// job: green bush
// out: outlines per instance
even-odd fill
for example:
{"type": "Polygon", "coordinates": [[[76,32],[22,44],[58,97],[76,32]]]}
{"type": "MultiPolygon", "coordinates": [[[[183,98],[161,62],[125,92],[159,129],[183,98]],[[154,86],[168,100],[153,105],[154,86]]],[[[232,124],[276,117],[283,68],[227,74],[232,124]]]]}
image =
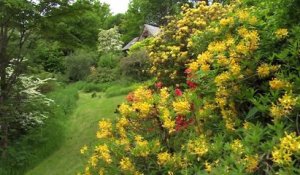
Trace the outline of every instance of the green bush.
{"type": "Polygon", "coordinates": [[[56,42],[47,42],[43,40],[37,40],[33,45],[35,49],[27,56],[32,59],[32,62],[38,65],[42,65],[42,66],[45,71],[58,73],[58,72],[62,73],[65,69],[65,67],[63,63],[63,58],[64,54],[61,49],[58,43],[56,42]]]}
{"type": "Polygon", "coordinates": [[[150,77],[149,72],[148,74],[149,65],[150,67],[149,58],[147,52],[143,49],[142,49],[131,53],[131,54],[126,57],[122,58],[120,62],[120,68],[121,72],[123,75],[139,81],[143,81],[149,79],[150,77]]]}
{"type": "Polygon", "coordinates": [[[96,92],[103,92],[111,85],[108,83],[99,84],[93,83],[88,83],[84,86],[83,91],[87,93],[96,92]]]}
{"type": "Polygon", "coordinates": [[[117,67],[120,59],[121,55],[117,53],[115,53],[109,52],[111,53],[107,53],[101,56],[98,61],[98,67],[109,68],[111,68],[112,69],[117,67]]]}
{"type": "Polygon", "coordinates": [[[66,128],[65,123],[68,117],[76,106],[76,102],[78,98],[78,88],[82,82],[64,87],[60,87],[55,90],[47,95],[47,96],[55,101],[55,105],[53,105],[49,111],[48,119],[45,122],[45,124],[37,128],[30,130],[28,134],[25,135],[13,142],[12,142],[8,151],[8,157],[0,160],[0,175],[18,175],[26,173],[26,171],[31,169],[51,154],[61,146],[65,139],[64,135],[65,135],[66,128]]]}
{"type": "Polygon", "coordinates": [[[93,70],[91,74],[88,76],[87,80],[88,82],[101,83],[113,82],[114,81],[118,78],[120,74],[118,69],[113,69],[105,67],[98,67],[97,69],[93,70]]]}
{"type": "Polygon", "coordinates": [[[71,81],[75,81],[84,80],[90,73],[91,66],[94,64],[94,61],[96,57],[96,54],[87,52],[85,51],[79,51],[67,57],[66,58],[65,62],[66,70],[66,74],[67,78],[71,81]]]}

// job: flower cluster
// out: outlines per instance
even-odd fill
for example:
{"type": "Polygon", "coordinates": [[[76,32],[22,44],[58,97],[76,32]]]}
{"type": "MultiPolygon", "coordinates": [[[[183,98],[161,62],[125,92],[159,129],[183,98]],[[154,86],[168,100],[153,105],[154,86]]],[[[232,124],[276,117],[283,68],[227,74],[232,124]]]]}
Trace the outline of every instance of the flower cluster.
{"type": "Polygon", "coordinates": [[[292,47],[286,43],[294,40],[283,39],[294,35],[287,35],[290,30],[280,29],[272,29],[271,35],[267,26],[276,26],[269,21],[262,21],[266,18],[255,14],[261,13],[260,9],[253,7],[249,8],[241,3],[237,2],[229,5],[223,5],[216,3],[208,6],[203,3],[198,4],[195,8],[190,8],[186,5],[182,7],[182,13],[177,17],[171,18],[167,26],[163,27],[161,35],[153,39],[148,48],[150,52],[151,72],[155,75],[156,81],[148,87],[143,86],[128,94],[124,103],[120,105],[118,109],[120,116],[113,124],[106,120],[100,120],[97,136],[102,147],[106,143],[111,146],[100,154],[92,154],[88,166],[88,170],[95,170],[94,165],[102,168],[103,172],[112,172],[116,174],[174,174],[178,173],[189,174],[262,174],[266,172],[288,171],[283,165],[290,164],[297,172],[300,168],[298,164],[293,165],[293,161],[299,157],[299,136],[295,134],[288,134],[280,140],[280,144],[276,146],[276,142],[286,129],[297,130],[297,124],[298,117],[294,117],[299,111],[299,88],[295,85],[299,84],[297,59],[299,55],[299,48],[289,51],[292,47]],[[272,158],[269,150],[273,147],[272,158]],[[271,160],[275,163],[270,165],[271,160]]]}
{"type": "Polygon", "coordinates": [[[272,161],[279,165],[290,165],[292,162],[292,158],[293,154],[300,153],[300,137],[293,133],[288,134],[286,133],[284,137],[280,139],[280,144],[273,149],[272,154],[272,161]]]}

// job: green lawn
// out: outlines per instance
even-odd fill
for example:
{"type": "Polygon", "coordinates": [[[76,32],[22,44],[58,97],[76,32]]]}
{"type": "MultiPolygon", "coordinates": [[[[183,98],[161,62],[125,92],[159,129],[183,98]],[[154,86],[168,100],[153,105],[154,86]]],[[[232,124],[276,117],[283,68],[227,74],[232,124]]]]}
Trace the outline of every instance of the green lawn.
{"type": "Polygon", "coordinates": [[[81,156],[79,150],[84,144],[91,145],[96,141],[96,134],[98,121],[102,118],[114,118],[115,116],[114,112],[118,104],[119,104],[124,100],[124,96],[122,95],[109,98],[104,96],[100,98],[98,97],[92,99],[90,94],[79,93],[79,99],[77,102],[77,107],[74,112],[70,117],[67,123],[67,128],[66,139],[61,148],[59,149],[49,157],[47,158],[36,167],[27,173],[27,175],[73,175],[82,169],[84,165],[86,160],[81,156]]]}

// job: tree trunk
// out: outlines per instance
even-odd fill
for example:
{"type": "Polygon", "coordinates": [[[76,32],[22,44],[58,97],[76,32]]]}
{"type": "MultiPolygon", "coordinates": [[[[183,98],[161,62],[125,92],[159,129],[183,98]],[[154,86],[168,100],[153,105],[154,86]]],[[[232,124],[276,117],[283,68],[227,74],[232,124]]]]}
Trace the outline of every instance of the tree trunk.
{"type": "Polygon", "coordinates": [[[1,133],[2,137],[1,138],[1,146],[2,152],[1,157],[4,158],[7,156],[8,140],[8,125],[5,121],[1,126],[1,133]]]}
{"type": "Polygon", "coordinates": [[[1,127],[0,129],[1,133],[1,137],[0,144],[2,151],[2,157],[5,157],[8,145],[8,122],[6,118],[8,114],[7,113],[8,90],[9,90],[7,82],[7,74],[6,69],[9,65],[9,61],[7,53],[8,37],[8,28],[7,26],[3,26],[1,27],[0,36],[0,121],[1,127]]]}

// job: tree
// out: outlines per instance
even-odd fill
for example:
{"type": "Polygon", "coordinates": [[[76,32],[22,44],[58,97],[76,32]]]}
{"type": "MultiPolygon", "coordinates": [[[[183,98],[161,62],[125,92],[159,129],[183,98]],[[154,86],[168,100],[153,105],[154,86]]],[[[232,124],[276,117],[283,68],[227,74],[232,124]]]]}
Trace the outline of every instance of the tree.
{"type": "Polygon", "coordinates": [[[14,114],[12,113],[15,106],[13,104],[19,99],[13,99],[14,89],[14,85],[18,82],[18,78],[24,69],[23,64],[24,57],[22,55],[23,48],[25,43],[30,35],[35,25],[34,24],[38,17],[39,16],[35,8],[35,4],[28,0],[2,0],[0,3],[0,115],[1,137],[1,143],[0,145],[3,151],[1,156],[5,156],[5,151],[8,146],[9,125],[11,118],[14,114]]]}
{"type": "Polygon", "coordinates": [[[121,32],[125,34],[124,35],[122,39],[124,42],[128,42],[133,38],[137,36],[141,30],[141,26],[146,23],[158,25],[162,25],[166,24],[167,20],[165,16],[173,15],[180,11],[179,10],[180,6],[184,3],[188,3],[190,1],[186,0],[167,0],[163,1],[159,0],[132,0],[129,5],[129,8],[124,17],[123,21],[121,25],[121,32]]]}
{"type": "Polygon", "coordinates": [[[121,36],[119,32],[118,31],[118,27],[114,26],[116,27],[106,30],[100,29],[100,31],[98,35],[98,51],[100,54],[104,54],[109,52],[113,52],[120,51],[122,48],[123,42],[120,40],[121,36]]]}
{"type": "Polygon", "coordinates": [[[102,3],[98,0],[78,0],[73,3],[65,3],[61,4],[55,8],[46,11],[41,22],[41,35],[48,40],[55,41],[59,42],[65,54],[66,55],[78,48],[89,47],[96,48],[97,39],[98,29],[103,27],[107,18],[111,15],[108,5],[102,3]]]}

